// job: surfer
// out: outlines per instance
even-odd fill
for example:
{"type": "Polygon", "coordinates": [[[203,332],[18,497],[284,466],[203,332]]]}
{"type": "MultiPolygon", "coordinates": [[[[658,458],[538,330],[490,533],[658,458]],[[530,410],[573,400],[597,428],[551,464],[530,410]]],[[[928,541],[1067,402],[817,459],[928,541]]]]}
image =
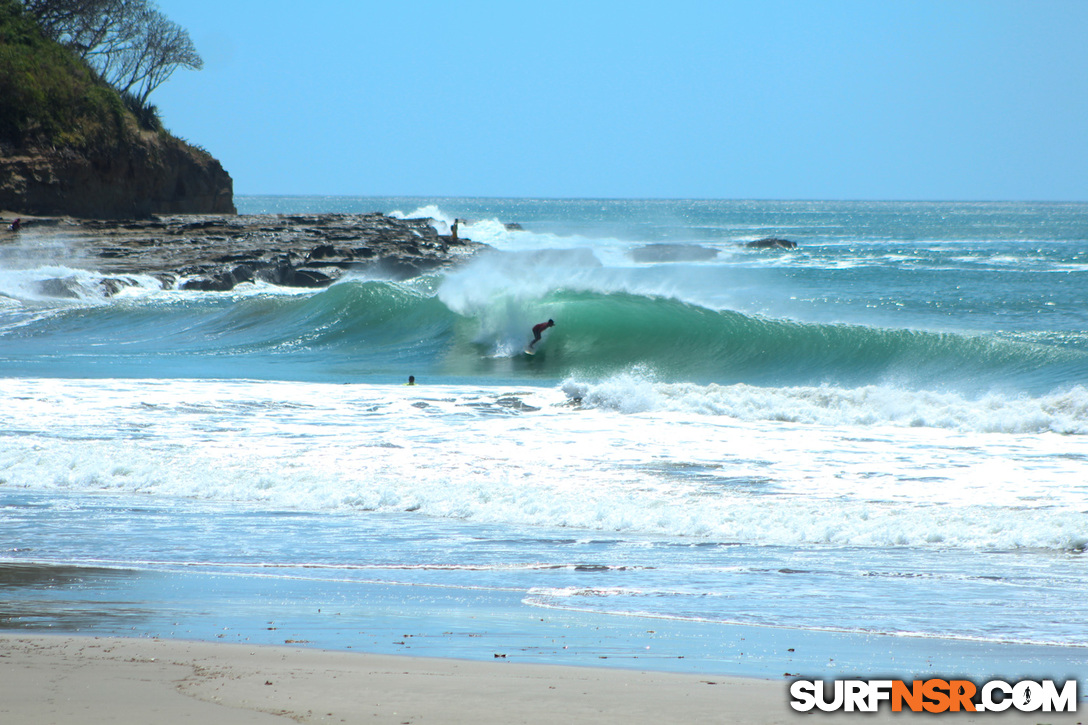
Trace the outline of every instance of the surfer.
{"type": "Polygon", "coordinates": [[[408,378],[408,383],[407,381],[406,385],[413,386],[416,384],[415,380],[414,375],[410,375],[408,378]]]}
{"type": "Polygon", "coordinates": [[[533,326],[532,330],[534,338],[530,343],[527,350],[532,350],[536,343],[540,341],[544,330],[554,326],[555,325],[554,320],[550,319],[546,322],[537,324],[533,326]]]}

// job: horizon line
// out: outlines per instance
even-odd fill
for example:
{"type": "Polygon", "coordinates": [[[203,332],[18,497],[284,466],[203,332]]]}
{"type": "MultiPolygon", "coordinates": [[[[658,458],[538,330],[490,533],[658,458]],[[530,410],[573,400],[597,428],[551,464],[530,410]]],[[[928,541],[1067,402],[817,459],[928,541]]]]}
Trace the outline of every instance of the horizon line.
{"type": "Polygon", "coordinates": [[[811,198],[707,197],[682,197],[550,196],[535,195],[523,196],[393,194],[303,193],[235,193],[233,197],[299,198],[317,198],[340,199],[363,198],[376,199],[483,200],[554,201],[670,201],[749,202],[768,203],[772,202],[827,203],[1018,203],[1030,204],[1088,204],[1088,199],[1004,199],[962,198],[958,199],[892,198],[811,198]]]}

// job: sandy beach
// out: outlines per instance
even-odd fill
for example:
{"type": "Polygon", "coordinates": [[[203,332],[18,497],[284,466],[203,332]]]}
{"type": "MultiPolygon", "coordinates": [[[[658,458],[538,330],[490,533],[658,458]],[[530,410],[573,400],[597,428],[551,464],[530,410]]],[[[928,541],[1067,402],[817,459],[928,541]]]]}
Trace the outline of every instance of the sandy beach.
{"type": "MultiPolygon", "coordinates": [[[[0,634],[0,722],[41,725],[52,723],[165,724],[199,722],[203,725],[282,722],[284,718],[304,723],[654,723],[795,723],[815,716],[823,722],[896,722],[914,717],[908,713],[810,715],[793,712],[788,705],[787,682],[714,676],[348,653],[298,648],[201,643],[191,641],[0,634]]],[[[956,722],[1081,723],[1088,710],[1082,705],[1079,713],[944,714],[956,722]]]]}

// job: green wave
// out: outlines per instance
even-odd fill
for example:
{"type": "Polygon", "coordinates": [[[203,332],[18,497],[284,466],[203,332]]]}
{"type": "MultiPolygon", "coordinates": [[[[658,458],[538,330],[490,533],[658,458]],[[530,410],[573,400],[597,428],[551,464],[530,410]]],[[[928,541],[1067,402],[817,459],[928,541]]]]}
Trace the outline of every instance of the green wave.
{"type": "Polygon", "coordinates": [[[806,323],[714,310],[676,300],[625,293],[555,292],[539,302],[540,318],[553,317],[557,324],[539,347],[539,363],[563,372],[576,371],[602,375],[635,365],[645,366],[664,379],[688,379],[719,382],[763,382],[777,384],[827,382],[859,384],[890,378],[932,382],[934,376],[951,380],[1016,377],[1033,378],[1048,386],[1059,383],[1064,376],[1076,380],[1076,371],[1088,369],[1088,357],[1083,352],[1059,347],[1012,342],[989,336],[878,328],[856,325],[806,323]]]}
{"type": "Polygon", "coordinates": [[[1088,354],[1081,344],[1010,339],[997,335],[973,335],[793,321],[711,309],[671,298],[623,292],[558,290],[536,297],[507,292],[469,304],[445,303],[439,295],[440,277],[410,282],[348,281],[309,295],[209,296],[182,300],[108,304],[50,315],[5,337],[8,353],[40,366],[44,353],[81,350],[80,365],[96,364],[106,375],[114,362],[125,375],[149,360],[177,375],[190,365],[195,375],[239,376],[239,357],[254,368],[249,374],[311,377],[420,374],[554,380],[572,375],[602,377],[636,369],[663,382],[740,383],[781,386],[829,383],[848,386],[887,383],[931,388],[1002,387],[1035,392],[1083,383],[1088,354]],[[531,357],[524,354],[534,323],[551,318],[556,321],[531,357]]]}
{"type": "Polygon", "coordinates": [[[326,343],[401,350],[413,345],[431,360],[415,360],[443,372],[468,375],[494,373],[554,377],[576,374],[601,376],[638,367],[662,379],[726,383],[745,382],[764,384],[863,384],[888,380],[933,385],[935,381],[987,383],[1017,378],[1031,387],[1051,388],[1076,379],[1088,366],[1088,356],[1080,349],[1012,341],[994,336],[878,328],[857,325],[805,323],[710,309],[670,298],[630,293],[558,290],[534,300],[505,294],[455,314],[428,290],[410,289],[389,282],[339,285],[303,304],[324,307],[326,343]],[[556,322],[530,357],[523,354],[532,324],[552,317],[556,322]]]}

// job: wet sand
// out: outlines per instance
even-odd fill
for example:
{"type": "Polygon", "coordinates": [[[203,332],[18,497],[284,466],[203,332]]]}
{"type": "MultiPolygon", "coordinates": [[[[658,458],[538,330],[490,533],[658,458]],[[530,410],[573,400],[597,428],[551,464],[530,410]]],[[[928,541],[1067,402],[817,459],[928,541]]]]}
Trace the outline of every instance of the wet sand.
{"type": "MultiPolygon", "coordinates": [[[[285,722],[318,723],[542,723],[693,724],[708,723],[857,722],[898,722],[934,716],[893,713],[796,714],[788,705],[788,682],[731,677],[349,653],[286,647],[217,644],[172,640],[0,634],[0,723],[158,724],[199,723],[206,725],[285,722]]],[[[1083,703],[1079,713],[945,713],[948,722],[1081,723],[1088,712],[1083,703]]]]}

